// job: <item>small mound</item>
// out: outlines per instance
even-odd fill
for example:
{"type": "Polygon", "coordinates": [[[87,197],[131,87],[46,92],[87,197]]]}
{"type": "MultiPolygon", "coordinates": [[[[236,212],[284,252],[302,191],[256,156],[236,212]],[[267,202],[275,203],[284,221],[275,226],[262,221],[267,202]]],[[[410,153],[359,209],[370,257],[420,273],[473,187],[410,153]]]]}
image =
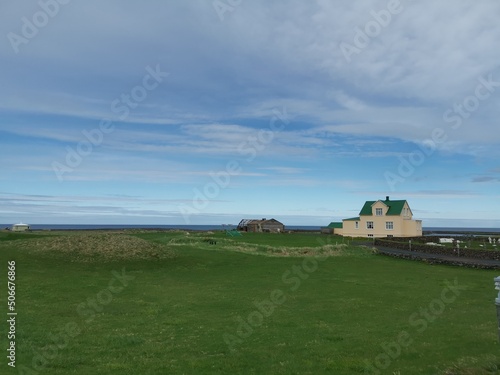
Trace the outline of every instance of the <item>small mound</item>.
{"type": "Polygon", "coordinates": [[[265,251],[270,255],[277,256],[288,256],[292,257],[296,256],[300,257],[309,256],[339,256],[343,255],[343,251],[348,246],[343,244],[335,245],[327,244],[329,245],[325,245],[317,247],[291,247],[281,246],[277,247],[267,246],[264,247],[265,251]]]}
{"type": "Polygon", "coordinates": [[[16,245],[36,252],[45,252],[60,253],[67,254],[72,261],[113,260],[142,259],[165,259],[174,257],[175,253],[164,246],[132,236],[121,234],[104,233],[102,234],[80,234],[47,238],[38,240],[18,241],[16,245]]]}
{"type": "Polygon", "coordinates": [[[238,243],[227,239],[222,241],[221,246],[218,248],[226,250],[274,257],[303,257],[310,256],[314,257],[319,256],[340,256],[345,255],[346,250],[348,247],[344,244],[330,244],[314,247],[301,247],[279,246],[262,245],[240,242],[238,243]]]}

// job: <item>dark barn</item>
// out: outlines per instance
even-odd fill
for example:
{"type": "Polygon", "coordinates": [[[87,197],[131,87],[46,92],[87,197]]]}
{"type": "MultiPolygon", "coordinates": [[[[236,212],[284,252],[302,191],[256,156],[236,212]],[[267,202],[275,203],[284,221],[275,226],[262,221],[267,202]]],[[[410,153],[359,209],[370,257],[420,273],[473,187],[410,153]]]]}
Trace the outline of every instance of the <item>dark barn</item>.
{"type": "Polygon", "coordinates": [[[237,230],[241,231],[250,232],[284,232],[285,228],[284,224],[274,219],[268,219],[265,218],[261,219],[242,219],[238,225],[237,230]]]}

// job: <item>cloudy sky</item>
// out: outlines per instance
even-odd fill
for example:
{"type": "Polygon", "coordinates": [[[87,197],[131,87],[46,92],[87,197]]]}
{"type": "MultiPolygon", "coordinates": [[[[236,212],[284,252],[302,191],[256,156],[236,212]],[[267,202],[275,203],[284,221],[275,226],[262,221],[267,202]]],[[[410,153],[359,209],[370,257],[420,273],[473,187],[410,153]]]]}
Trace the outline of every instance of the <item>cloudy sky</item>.
{"type": "Polygon", "coordinates": [[[242,0],[134,1],[32,0],[23,2],[3,1],[0,5],[0,154],[2,161],[0,180],[0,224],[22,221],[31,223],[202,224],[237,223],[241,217],[274,217],[290,225],[321,225],[357,214],[365,201],[383,198],[407,199],[416,218],[424,220],[424,226],[500,227],[500,141],[499,120],[500,96],[500,4],[497,0],[389,1],[292,0],[286,1],[242,0]]]}

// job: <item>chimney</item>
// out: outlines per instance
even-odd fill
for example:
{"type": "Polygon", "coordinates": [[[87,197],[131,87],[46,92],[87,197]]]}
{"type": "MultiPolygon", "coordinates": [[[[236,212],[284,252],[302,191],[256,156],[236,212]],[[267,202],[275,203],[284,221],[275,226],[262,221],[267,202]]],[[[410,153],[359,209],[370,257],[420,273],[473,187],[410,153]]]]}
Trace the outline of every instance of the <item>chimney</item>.
{"type": "Polygon", "coordinates": [[[389,196],[386,196],[386,201],[389,201],[389,196]]]}

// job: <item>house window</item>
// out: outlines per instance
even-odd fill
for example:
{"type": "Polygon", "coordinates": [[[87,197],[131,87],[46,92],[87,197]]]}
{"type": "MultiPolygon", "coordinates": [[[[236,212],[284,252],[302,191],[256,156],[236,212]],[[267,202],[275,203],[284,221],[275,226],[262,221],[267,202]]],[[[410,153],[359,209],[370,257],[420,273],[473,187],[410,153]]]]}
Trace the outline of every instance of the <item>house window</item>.
{"type": "Polygon", "coordinates": [[[359,229],[359,223],[357,220],[355,223],[355,229],[359,229]]]}
{"type": "Polygon", "coordinates": [[[393,235],[387,235],[387,238],[393,238],[393,235]]]}
{"type": "Polygon", "coordinates": [[[369,239],[370,238],[373,238],[373,234],[368,234],[369,239]]]}
{"type": "Polygon", "coordinates": [[[376,208],[376,216],[381,216],[383,215],[383,211],[382,208],[376,208]]]}
{"type": "Polygon", "coordinates": [[[391,220],[390,222],[386,222],[386,230],[393,230],[394,228],[393,222],[391,220]]]}
{"type": "Polygon", "coordinates": [[[373,221],[367,221],[366,226],[367,224],[367,229],[374,229],[374,225],[373,221]]]}

